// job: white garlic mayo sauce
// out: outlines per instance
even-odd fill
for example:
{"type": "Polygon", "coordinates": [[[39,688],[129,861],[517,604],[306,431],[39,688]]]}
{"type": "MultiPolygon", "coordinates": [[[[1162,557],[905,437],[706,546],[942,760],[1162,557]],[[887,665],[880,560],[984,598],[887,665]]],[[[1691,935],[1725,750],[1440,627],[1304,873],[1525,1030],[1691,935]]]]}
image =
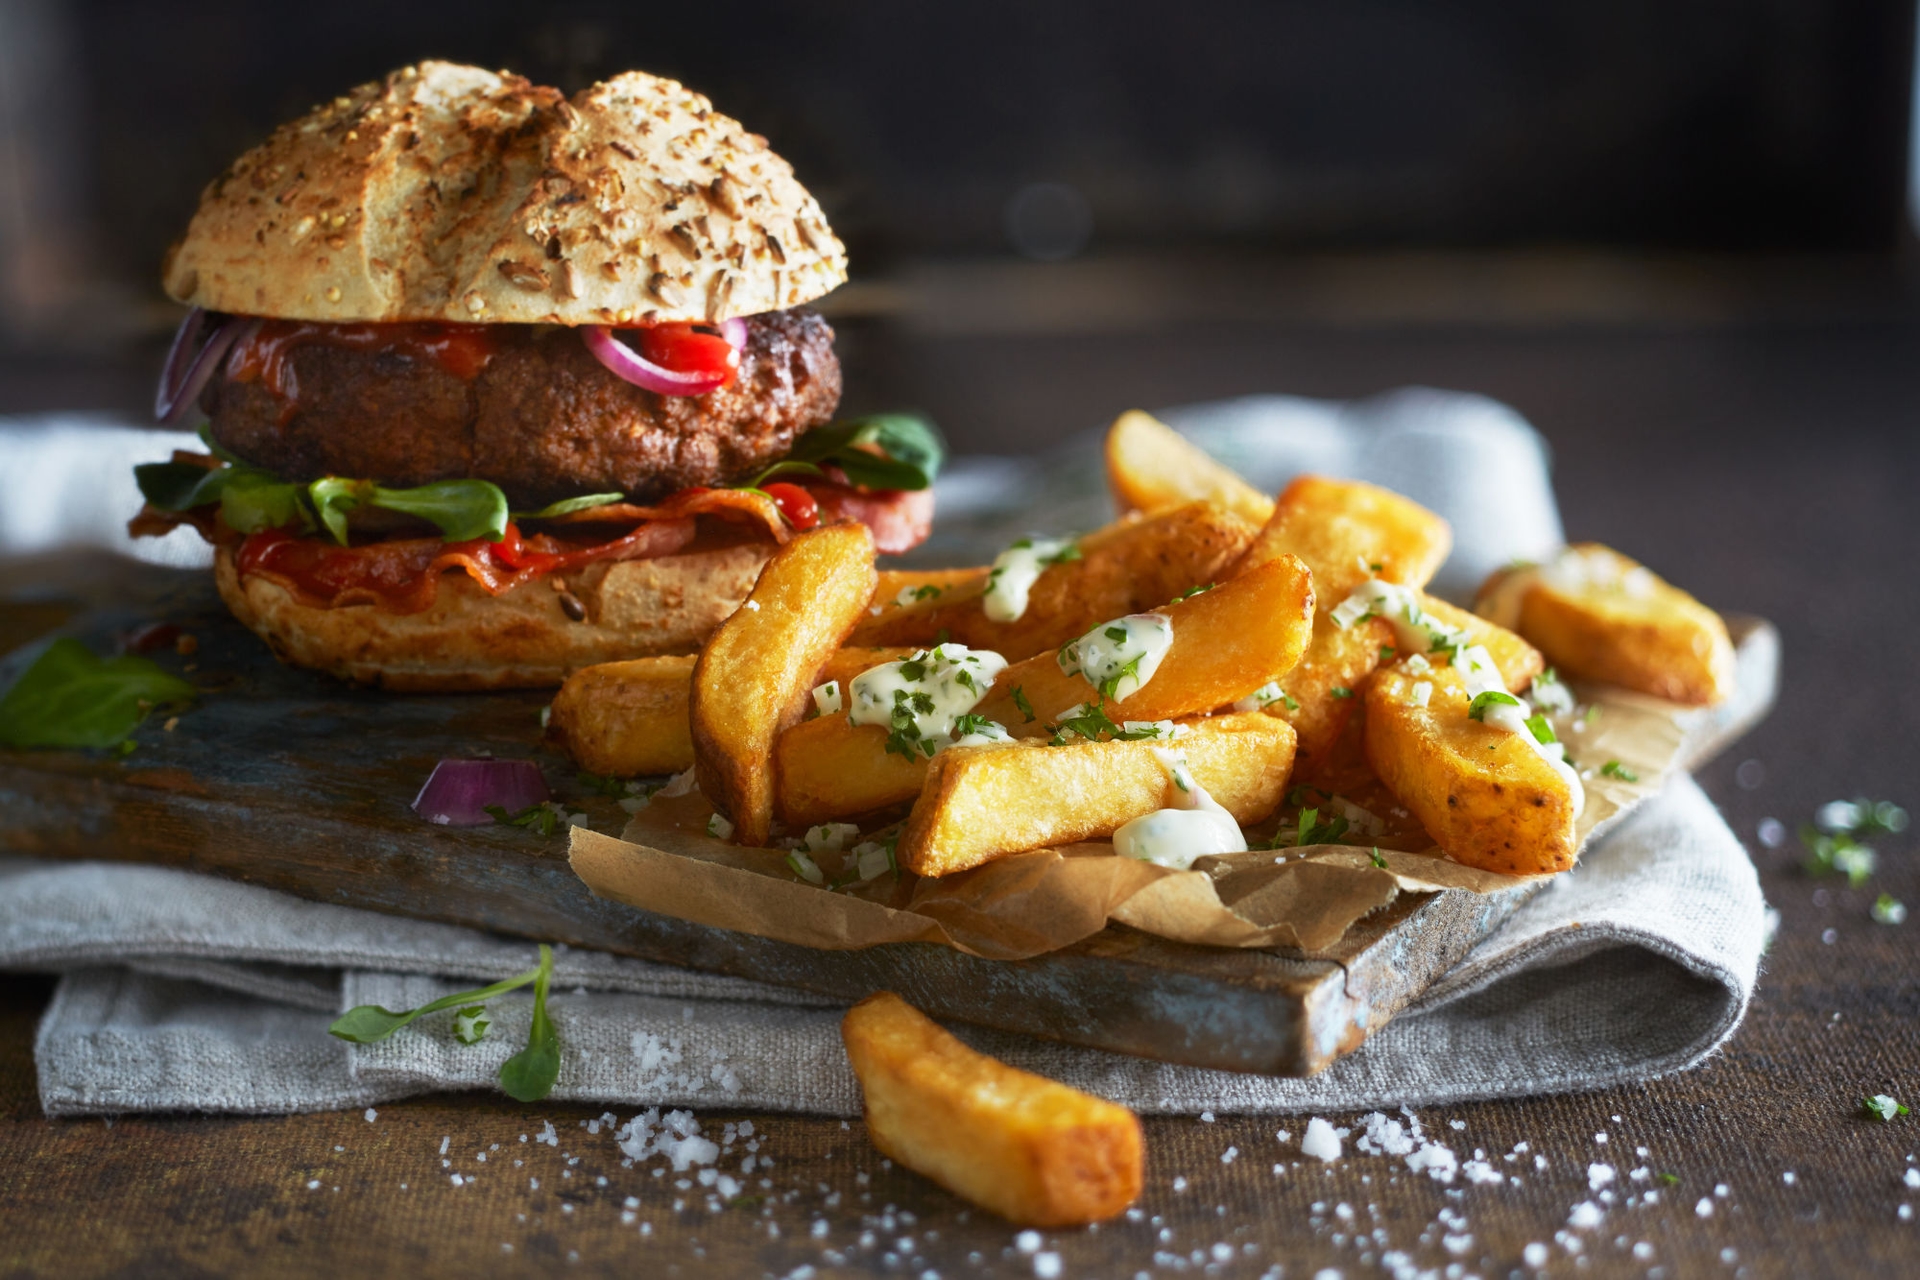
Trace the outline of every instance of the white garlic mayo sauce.
{"type": "Polygon", "coordinates": [[[971,712],[991,688],[995,677],[1008,666],[1005,657],[991,650],[973,650],[959,644],[944,644],[913,653],[907,659],[880,664],[856,676],[850,683],[849,721],[855,725],[870,724],[896,731],[931,748],[930,755],[954,746],[974,746],[1012,740],[1003,726],[987,720],[964,734],[956,734],[959,718],[971,712]]]}
{"type": "MultiPolygon", "coordinates": [[[[1511,693],[1485,646],[1471,643],[1471,635],[1424,611],[1414,588],[1370,578],[1331,611],[1330,619],[1344,630],[1370,615],[1382,617],[1393,626],[1401,651],[1411,655],[1403,664],[1412,674],[1427,675],[1432,669],[1426,654],[1451,648],[1454,654],[1453,665],[1462,674],[1470,699],[1491,691],[1517,698],[1515,704],[1499,703],[1483,707],[1483,722],[1514,734],[1552,766],[1568,785],[1576,815],[1584,808],[1584,788],[1561,743],[1540,743],[1526,722],[1533,710],[1526,700],[1511,693]]],[[[1411,691],[1416,705],[1425,706],[1431,695],[1431,682],[1419,681],[1411,691]]]]}
{"type": "Polygon", "coordinates": [[[1247,851],[1245,838],[1234,818],[1195,781],[1183,751],[1155,747],[1151,750],[1167,772],[1171,788],[1171,805],[1128,822],[1112,834],[1116,854],[1186,871],[1199,856],[1247,851]]]}
{"type": "Polygon", "coordinates": [[[1172,619],[1157,612],[1124,616],[1102,624],[1061,648],[1056,656],[1059,667],[1067,676],[1081,675],[1089,684],[1115,701],[1124,701],[1146,685],[1157,671],[1173,642],[1172,619]]]}
{"type": "Polygon", "coordinates": [[[1031,587],[1046,567],[1059,561],[1075,544],[1072,538],[1050,539],[1024,538],[1015,542],[995,559],[990,569],[987,588],[982,599],[983,609],[989,619],[1001,622],[1017,621],[1027,611],[1031,587]]]}
{"type": "Polygon", "coordinates": [[[1267,683],[1247,696],[1236,701],[1232,706],[1233,711],[1244,713],[1262,710],[1286,697],[1285,692],[1277,681],[1267,683]]]}

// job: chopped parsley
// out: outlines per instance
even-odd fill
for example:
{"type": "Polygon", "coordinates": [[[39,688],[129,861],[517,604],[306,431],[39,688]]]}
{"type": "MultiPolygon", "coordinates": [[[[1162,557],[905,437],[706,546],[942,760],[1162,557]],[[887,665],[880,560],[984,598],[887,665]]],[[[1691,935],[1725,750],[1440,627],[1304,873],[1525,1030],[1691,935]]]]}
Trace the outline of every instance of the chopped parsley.
{"type": "Polygon", "coordinates": [[[1214,589],[1217,584],[1210,582],[1205,584],[1194,586],[1174,597],[1173,603],[1177,603],[1214,589]]]}
{"type": "Polygon", "coordinates": [[[994,723],[987,717],[972,713],[965,713],[956,717],[952,734],[956,740],[969,735],[981,732],[994,723]]]}
{"type": "Polygon", "coordinates": [[[1378,868],[1385,869],[1388,867],[1388,862],[1381,854],[1377,846],[1370,850],[1370,858],[1373,865],[1378,868]]]}
{"type": "Polygon", "coordinates": [[[1681,1180],[1679,1176],[1670,1172],[1664,1172],[1657,1175],[1657,1179],[1666,1186],[1676,1186],[1680,1184],[1681,1180]]]}
{"type": "Polygon", "coordinates": [[[1344,817],[1334,817],[1323,823],[1318,820],[1318,808],[1306,808],[1300,812],[1295,847],[1336,843],[1347,831],[1349,824],[1344,817]]]}
{"type": "Polygon", "coordinates": [[[924,584],[911,589],[911,599],[915,601],[922,601],[935,598],[944,593],[945,588],[941,586],[932,584],[924,584]]]}
{"type": "Polygon", "coordinates": [[[1582,723],[1589,727],[1598,721],[1602,713],[1602,707],[1596,703],[1588,707],[1582,717],[1582,723]]]}
{"type": "Polygon", "coordinates": [[[1300,704],[1292,695],[1283,693],[1282,700],[1288,711],[1298,711],[1300,708],[1300,704]]]}
{"type": "Polygon", "coordinates": [[[1394,656],[1396,652],[1395,646],[1391,645],[1381,645],[1379,648],[1379,661],[1383,663],[1390,661],[1394,656]]]}
{"type": "Polygon", "coordinates": [[[1334,686],[1331,690],[1332,696],[1338,699],[1348,699],[1352,698],[1353,694],[1350,688],[1342,686],[1334,686]]]}
{"type": "Polygon", "coordinates": [[[1881,1094],[1862,1097],[1860,1105],[1863,1112],[1884,1122],[1890,1122],[1898,1116],[1909,1114],[1910,1108],[1888,1095],[1881,1094]]]}
{"type": "Polygon", "coordinates": [[[1125,664],[1108,679],[1099,683],[1098,690],[1103,700],[1118,700],[1117,690],[1123,681],[1131,679],[1137,681],[1142,655],[1134,658],[1125,664]]]}
{"type": "Polygon", "coordinates": [[[583,771],[577,774],[577,780],[584,789],[591,793],[614,798],[618,798],[629,794],[628,785],[625,780],[613,777],[606,777],[583,771]]]}
{"type": "Polygon", "coordinates": [[[1528,729],[1538,743],[1545,745],[1555,744],[1557,738],[1544,713],[1536,713],[1526,718],[1525,723],[1528,729]]]}
{"type": "Polygon", "coordinates": [[[1601,771],[1603,775],[1629,782],[1636,782],[1640,780],[1637,772],[1624,765],[1619,760],[1609,760],[1602,766],[1601,771]]]}
{"type": "Polygon", "coordinates": [[[1489,708],[1496,705],[1521,706],[1520,700],[1511,694],[1498,690],[1487,690],[1475,696],[1468,709],[1468,714],[1471,719],[1484,722],[1485,716],[1489,708]]]}
{"type": "Polygon", "coordinates": [[[496,805],[486,806],[484,811],[492,817],[497,825],[505,825],[529,829],[542,836],[551,836],[566,823],[565,814],[551,801],[537,803],[510,814],[504,807],[496,805]]]}
{"type": "Polygon", "coordinates": [[[1016,708],[1023,714],[1026,723],[1033,723],[1037,718],[1030,702],[1024,692],[1023,687],[1015,686],[1011,693],[1011,699],[1016,708]]]}
{"type": "Polygon", "coordinates": [[[1897,925],[1903,923],[1907,916],[1907,909],[1904,904],[1887,893],[1881,892],[1870,908],[1871,917],[1878,923],[1889,925],[1897,925]]]}

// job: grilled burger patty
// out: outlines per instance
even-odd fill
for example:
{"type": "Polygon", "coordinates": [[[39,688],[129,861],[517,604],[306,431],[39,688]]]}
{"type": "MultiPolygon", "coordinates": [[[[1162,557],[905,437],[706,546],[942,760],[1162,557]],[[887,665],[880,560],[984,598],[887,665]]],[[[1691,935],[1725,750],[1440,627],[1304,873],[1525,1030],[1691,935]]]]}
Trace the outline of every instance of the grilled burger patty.
{"type": "Polygon", "coordinates": [[[492,353],[470,379],[406,347],[342,346],[319,340],[289,347],[282,395],[265,379],[237,380],[230,372],[210,383],[202,398],[216,442],[247,461],[295,481],[336,475],[407,487],[450,478],[481,478],[499,484],[515,507],[531,507],[584,493],[619,491],[642,503],[690,486],[736,483],[787,455],[798,435],[831,419],[842,391],[829,323],[808,308],[750,316],[738,375],[730,384],[700,397],[663,396],[625,382],[603,367],[569,328],[517,325],[486,325],[492,353]]]}

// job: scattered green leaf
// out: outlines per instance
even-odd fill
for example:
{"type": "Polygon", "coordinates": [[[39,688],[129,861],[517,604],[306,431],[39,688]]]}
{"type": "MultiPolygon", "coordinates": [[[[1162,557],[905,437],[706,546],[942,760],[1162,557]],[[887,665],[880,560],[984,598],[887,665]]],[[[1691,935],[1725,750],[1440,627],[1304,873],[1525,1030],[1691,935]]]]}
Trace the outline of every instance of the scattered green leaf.
{"type": "Polygon", "coordinates": [[[1498,690],[1487,690],[1474,697],[1468,709],[1469,718],[1478,721],[1484,721],[1488,709],[1497,705],[1521,706],[1519,699],[1511,694],[1498,690]]]}
{"type": "Polygon", "coordinates": [[[1601,771],[1603,775],[1629,782],[1639,782],[1639,777],[1637,772],[1627,767],[1617,760],[1609,760],[1602,766],[1601,771]]]}
{"type": "Polygon", "coordinates": [[[0,747],[114,748],[124,754],[131,749],[128,735],[156,708],[188,704],[197,694],[192,685],[142,657],[127,654],[103,660],[76,639],[65,637],[56,640],[18,677],[0,700],[0,747]]]}
{"type": "Polygon", "coordinates": [[[1890,1122],[1897,1117],[1909,1114],[1909,1107],[1900,1103],[1890,1096],[1882,1094],[1863,1097],[1859,1103],[1863,1112],[1884,1122],[1890,1122]]]}
{"type": "Polygon", "coordinates": [[[540,962],[534,981],[534,1002],[527,1043],[523,1049],[500,1066],[499,1078],[504,1091],[521,1103],[544,1099],[551,1091],[558,1075],[560,1050],[558,1039],[547,1009],[547,999],[552,973],[552,951],[543,943],[540,947],[540,962]]]}

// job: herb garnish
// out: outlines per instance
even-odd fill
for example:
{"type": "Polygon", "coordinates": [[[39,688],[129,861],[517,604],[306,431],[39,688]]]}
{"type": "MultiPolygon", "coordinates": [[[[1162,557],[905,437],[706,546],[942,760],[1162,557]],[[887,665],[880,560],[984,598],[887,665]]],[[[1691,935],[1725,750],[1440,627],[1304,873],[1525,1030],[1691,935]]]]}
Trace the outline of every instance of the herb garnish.
{"type": "Polygon", "coordinates": [[[527,828],[543,836],[551,836],[567,822],[562,811],[550,801],[537,803],[517,812],[510,813],[502,806],[494,805],[486,806],[484,811],[494,818],[495,824],[527,828]]]}
{"type": "Polygon", "coordinates": [[[1860,1102],[1861,1109],[1867,1114],[1885,1122],[1890,1122],[1898,1116],[1909,1114],[1910,1109],[1890,1096],[1882,1094],[1863,1097],[1860,1102]]]}
{"type": "Polygon", "coordinates": [[[102,660],[75,638],[58,638],[26,669],[0,699],[0,747],[119,747],[123,754],[134,746],[128,735],[156,708],[186,704],[197,694],[189,682],[167,672],[148,659],[127,655],[102,660]]]}
{"type": "Polygon", "coordinates": [[[329,1026],[330,1034],[353,1043],[368,1044],[379,1042],[423,1015],[459,1006],[455,1031],[463,1043],[476,1043],[489,1025],[478,1018],[484,1008],[476,1004],[532,983],[535,987],[533,1013],[526,1047],[502,1064],[499,1075],[503,1090],[520,1102],[543,1100],[553,1089],[559,1069],[559,1042],[547,1010],[547,996],[552,974],[552,949],[541,943],[537,968],[483,988],[447,995],[410,1011],[394,1012],[373,1004],[353,1007],[329,1026]],[[464,1034],[459,1020],[466,1019],[464,1034]]]}
{"type": "Polygon", "coordinates": [[[1471,719],[1484,722],[1486,713],[1489,708],[1496,705],[1521,706],[1520,700],[1511,694],[1498,690],[1487,690],[1475,696],[1468,709],[1468,714],[1471,719]]]}
{"type": "Polygon", "coordinates": [[[759,474],[745,487],[756,488],[779,474],[823,475],[826,464],[838,467],[850,483],[870,489],[923,490],[931,486],[945,460],[947,447],[931,420],[911,414],[876,414],[815,428],[801,436],[787,457],[759,474]]]}
{"type": "Polygon", "coordinates": [[[1907,909],[1904,904],[1887,893],[1882,891],[1870,908],[1871,917],[1878,923],[1889,925],[1898,925],[1904,922],[1907,917],[1907,909]]]}
{"type": "Polygon", "coordinates": [[[1388,867],[1388,862],[1381,854],[1377,846],[1371,849],[1370,857],[1373,865],[1378,868],[1385,869],[1388,867]]]}
{"type": "Polygon", "coordinates": [[[1557,742],[1556,736],[1544,713],[1536,713],[1524,719],[1526,726],[1537,742],[1543,745],[1550,745],[1557,742]]]}
{"type": "Polygon", "coordinates": [[[1344,817],[1333,817],[1324,823],[1318,822],[1318,808],[1306,808],[1300,812],[1295,847],[1337,843],[1348,829],[1349,823],[1344,817]]]}
{"type": "Polygon", "coordinates": [[[1015,686],[1011,693],[1011,699],[1016,708],[1024,715],[1026,723],[1034,722],[1037,718],[1022,686],[1015,686]]]}
{"type": "Polygon", "coordinates": [[[1637,772],[1627,767],[1617,760],[1609,760],[1602,766],[1601,771],[1603,775],[1629,782],[1638,782],[1639,778],[1637,772]]]}
{"type": "Polygon", "coordinates": [[[1353,697],[1352,689],[1342,686],[1333,686],[1331,690],[1331,695],[1337,699],[1349,699],[1353,697]]]}

